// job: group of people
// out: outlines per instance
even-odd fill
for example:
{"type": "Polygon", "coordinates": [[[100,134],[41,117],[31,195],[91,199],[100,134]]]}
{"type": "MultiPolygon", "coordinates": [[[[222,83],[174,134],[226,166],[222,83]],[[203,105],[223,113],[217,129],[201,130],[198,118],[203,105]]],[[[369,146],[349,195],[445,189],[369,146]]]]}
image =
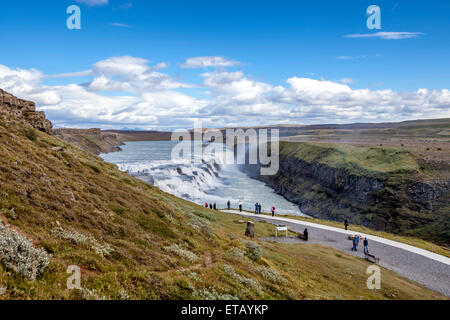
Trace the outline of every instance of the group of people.
{"type": "MultiPolygon", "coordinates": [[[[255,211],[254,211],[256,215],[259,214],[261,214],[262,210],[262,206],[261,203],[256,202],[254,206],[255,206],[255,211]]],[[[242,212],[243,208],[243,205],[242,200],[239,200],[239,204],[238,202],[239,208],[239,212],[242,212]]],[[[231,202],[229,199],[227,202],[227,210],[231,210],[231,202]]],[[[271,209],[272,216],[274,216],[275,212],[275,206],[272,206],[271,209]]]]}
{"type": "Polygon", "coordinates": [[[209,208],[208,207],[211,209],[217,210],[217,206],[215,202],[213,204],[211,203],[207,204],[209,203],[205,202],[205,208],[209,208]]]}
{"type": "Polygon", "coordinates": [[[260,203],[256,202],[255,205],[255,214],[259,214],[261,213],[261,209],[262,207],[260,203]]]}
{"type": "MultiPolygon", "coordinates": [[[[360,238],[359,237],[356,233],[353,237],[352,242],[353,244],[352,251],[357,251],[357,248],[359,245],[360,238]]],[[[368,254],[369,253],[368,246],[368,239],[366,238],[365,237],[363,242],[364,250],[364,254],[368,254]]],[[[344,221],[345,230],[348,230],[349,224],[348,220],[346,218],[344,221]]]]}
{"type": "MultiPolygon", "coordinates": [[[[261,204],[259,203],[255,203],[255,214],[261,214],[261,204]]],[[[271,213],[273,217],[275,213],[275,206],[272,206],[271,209],[271,213]]]]}
{"type": "MultiPolygon", "coordinates": [[[[352,252],[353,251],[357,251],[357,246],[358,248],[360,239],[358,235],[354,235],[352,240],[353,242],[352,252]]],[[[366,238],[365,237],[363,242],[364,250],[364,254],[368,254],[369,253],[368,244],[368,239],[366,238]]]]}

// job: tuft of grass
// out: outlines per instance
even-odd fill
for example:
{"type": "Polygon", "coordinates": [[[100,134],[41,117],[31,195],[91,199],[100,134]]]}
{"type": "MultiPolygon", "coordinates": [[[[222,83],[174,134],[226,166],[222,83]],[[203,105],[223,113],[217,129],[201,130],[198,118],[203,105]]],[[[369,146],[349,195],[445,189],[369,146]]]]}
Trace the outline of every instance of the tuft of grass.
{"type": "Polygon", "coordinates": [[[27,128],[25,131],[25,137],[31,141],[35,142],[37,141],[37,137],[36,130],[33,128],[27,128]]]}

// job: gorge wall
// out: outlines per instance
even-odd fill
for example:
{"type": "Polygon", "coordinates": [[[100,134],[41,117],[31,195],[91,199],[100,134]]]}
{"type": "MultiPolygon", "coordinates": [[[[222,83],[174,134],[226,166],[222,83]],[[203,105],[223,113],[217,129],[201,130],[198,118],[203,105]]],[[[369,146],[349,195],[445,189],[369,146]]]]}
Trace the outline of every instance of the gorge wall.
{"type": "Polygon", "coordinates": [[[342,222],[347,219],[352,223],[364,226],[381,231],[419,237],[449,246],[450,242],[450,180],[426,180],[416,172],[410,172],[375,175],[355,173],[347,168],[321,163],[321,154],[313,161],[300,158],[294,154],[284,153],[281,144],[280,168],[277,174],[272,176],[259,176],[259,170],[247,168],[247,172],[253,177],[264,182],[288,200],[298,205],[304,213],[314,217],[342,222]]]}

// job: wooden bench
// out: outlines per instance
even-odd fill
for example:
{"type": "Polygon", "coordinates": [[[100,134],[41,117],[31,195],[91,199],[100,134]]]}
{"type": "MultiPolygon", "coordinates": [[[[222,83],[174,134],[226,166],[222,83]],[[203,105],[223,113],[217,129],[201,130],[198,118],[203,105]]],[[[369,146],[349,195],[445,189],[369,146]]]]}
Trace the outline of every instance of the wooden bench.
{"type": "Polygon", "coordinates": [[[375,263],[379,263],[379,261],[380,259],[374,255],[373,255],[369,253],[365,253],[365,257],[366,259],[375,263]]]}
{"type": "Polygon", "coordinates": [[[286,233],[286,237],[288,237],[288,227],[286,226],[277,226],[275,229],[275,237],[277,237],[277,232],[280,231],[285,231],[286,233]]]}

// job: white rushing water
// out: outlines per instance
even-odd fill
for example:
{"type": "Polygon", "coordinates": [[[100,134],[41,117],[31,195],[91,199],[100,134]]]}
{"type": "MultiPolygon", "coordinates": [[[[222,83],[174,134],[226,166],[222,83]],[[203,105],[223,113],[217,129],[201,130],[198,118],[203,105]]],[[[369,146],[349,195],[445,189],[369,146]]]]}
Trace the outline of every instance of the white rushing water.
{"type": "Polygon", "coordinates": [[[118,165],[119,169],[127,172],[147,182],[151,182],[162,190],[177,196],[202,205],[206,203],[217,203],[218,208],[225,208],[228,200],[230,200],[233,208],[237,208],[240,199],[243,203],[244,209],[253,210],[256,202],[261,203],[263,212],[269,212],[271,207],[275,206],[277,213],[303,215],[297,206],[276,193],[262,182],[251,178],[239,170],[237,165],[229,164],[224,164],[222,158],[214,155],[205,155],[195,163],[184,157],[180,159],[171,159],[172,149],[180,142],[162,141],[145,141],[141,142],[128,142],[122,147],[123,151],[100,155],[104,160],[118,165]]]}

